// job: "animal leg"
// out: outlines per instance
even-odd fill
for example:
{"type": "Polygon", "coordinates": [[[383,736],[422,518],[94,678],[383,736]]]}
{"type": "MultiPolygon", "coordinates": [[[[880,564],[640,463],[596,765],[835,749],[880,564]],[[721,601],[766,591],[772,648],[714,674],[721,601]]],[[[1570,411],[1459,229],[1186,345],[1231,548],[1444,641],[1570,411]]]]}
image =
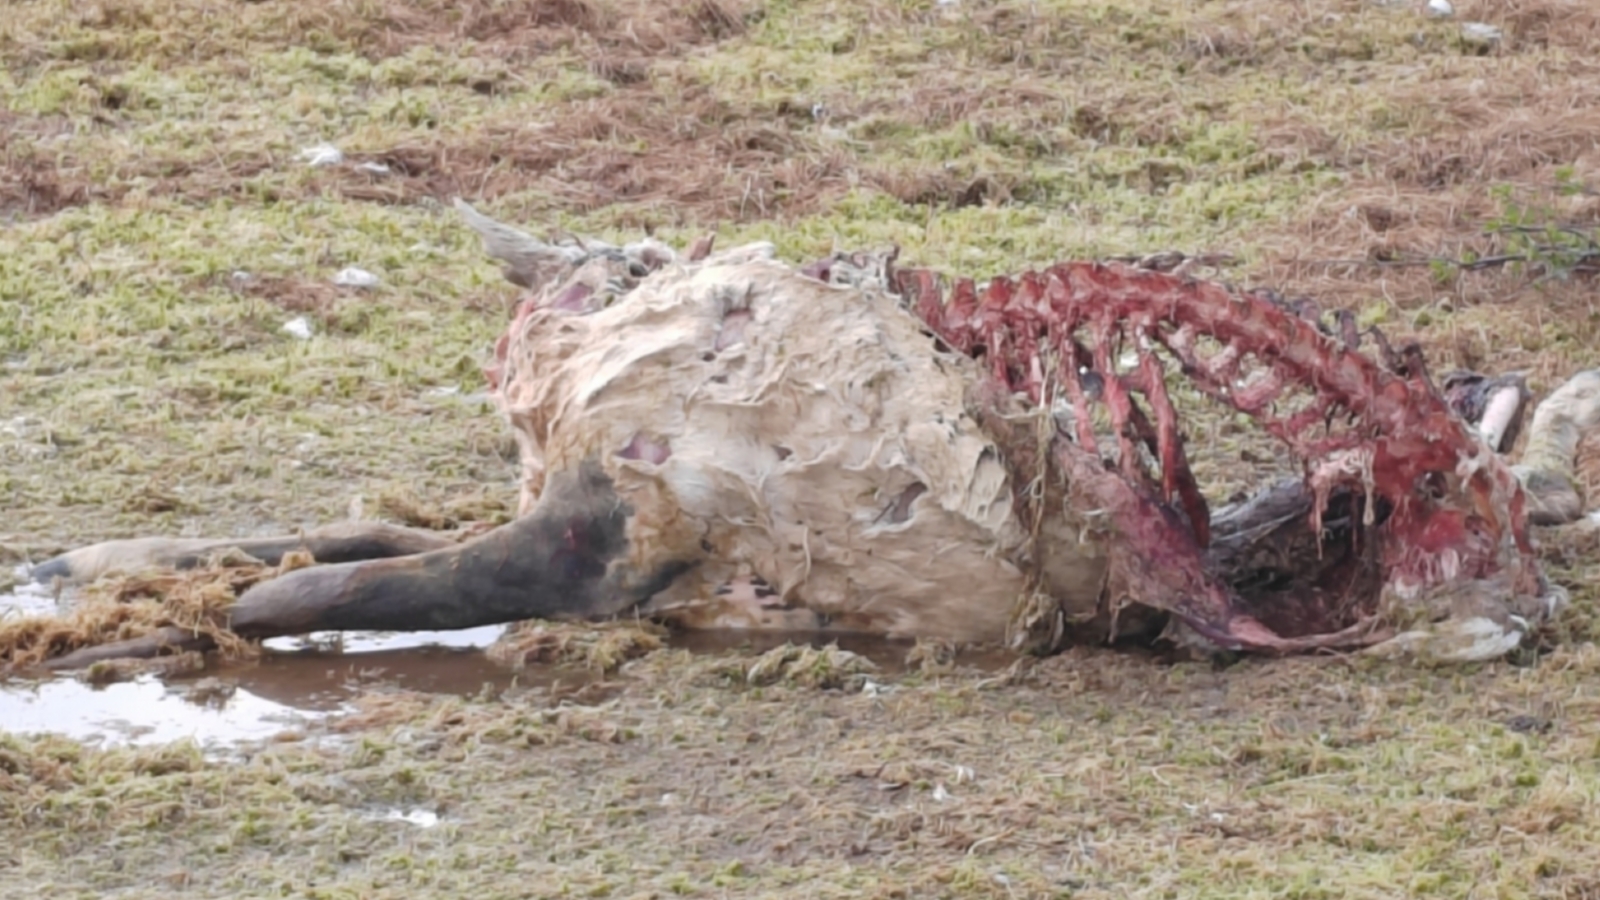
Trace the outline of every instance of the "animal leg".
{"type": "Polygon", "coordinates": [[[1536,525],[1560,525],[1576,521],[1585,512],[1585,498],[1581,496],[1575,474],[1577,446],[1586,433],[1600,426],[1600,368],[1578,373],[1544,399],[1536,408],[1521,462],[1512,468],[1523,484],[1527,495],[1529,520],[1536,525]]]}
{"type": "Polygon", "coordinates": [[[42,584],[59,577],[68,583],[86,583],[115,571],[133,571],[145,568],[194,568],[219,551],[235,548],[269,565],[278,565],[284,556],[295,550],[308,550],[318,563],[336,563],[406,556],[451,546],[451,539],[432,532],[377,522],[340,522],[299,535],[284,535],[242,539],[149,537],[101,542],[67,552],[31,568],[29,576],[42,584]]]}
{"type": "MultiPolygon", "coordinates": [[[[471,540],[419,554],[298,569],[248,589],[230,612],[229,628],[244,638],[257,639],[327,630],[453,630],[527,619],[596,619],[622,612],[649,598],[696,564],[696,559],[661,559],[633,544],[628,531],[634,510],[617,496],[610,479],[598,464],[586,463],[577,470],[552,473],[537,507],[528,515],[471,540]]],[[[197,646],[192,635],[171,628],[131,641],[88,648],[51,661],[50,668],[76,668],[101,659],[154,655],[167,648],[197,646]]]]}

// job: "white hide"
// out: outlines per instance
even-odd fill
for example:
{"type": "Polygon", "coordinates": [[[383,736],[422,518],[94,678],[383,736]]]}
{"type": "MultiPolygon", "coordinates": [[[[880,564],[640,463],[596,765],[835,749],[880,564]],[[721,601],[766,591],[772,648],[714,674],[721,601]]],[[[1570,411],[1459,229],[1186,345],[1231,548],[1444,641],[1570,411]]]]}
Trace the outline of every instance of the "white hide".
{"type": "MultiPolygon", "coordinates": [[[[977,364],[964,356],[938,352],[918,321],[882,291],[830,287],[775,261],[712,261],[668,267],[645,280],[621,302],[585,315],[536,309],[512,326],[499,401],[519,440],[525,474],[523,510],[531,508],[546,474],[598,458],[635,514],[629,525],[632,561],[642,572],[669,558],[698,557],[701,565],[651,601],[644,613],[702,627],[818,627],[982,641],[1003,639],[1011,610],[1024,591],[1027,533],[1014,511],[1010,477],[997,449],[965,409],[965,391],[982,380],[977,364]],[[777,594],[758,604],[715,595],[717,586],[749,575],[763,578],[777,594]],[[645,445],[671,450],[663,463],[621,457],[622,448],[645,445]],[[897,511],[918,483],[926,490],[897,511]]],[[[1050,592],[1071,607],[1093,609],[1104,580],[1104,564],[1094,547],[1053,540],[1047,565],[1050,592]]]]}

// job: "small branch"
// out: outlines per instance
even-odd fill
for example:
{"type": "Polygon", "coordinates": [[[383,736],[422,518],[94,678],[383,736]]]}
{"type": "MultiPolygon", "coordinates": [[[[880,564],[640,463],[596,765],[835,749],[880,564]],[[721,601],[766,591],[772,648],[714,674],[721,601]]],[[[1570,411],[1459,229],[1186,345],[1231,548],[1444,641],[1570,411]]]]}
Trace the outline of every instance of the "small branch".
{"type": "MultiPolygon", "coordinates": [[[[1454,267],[1464,271],[1478,271],[1501,267],[1515,263],[1548,263],[1541,253],[1557,254],[1561,251],[1556,248],[1538,247],[1535,253],[1504,254],[1469,260],[1461,260],[1445,257],[1420,257],[1389,259],[1355,259],[1295,260],[1299,264],[1321,266],[1361,266],[1377,268],[1413,268],[1443,265],[1454,267]]],[[[1600,272],[1600,249],[1595,252],[1582,254],[1571,265],[1566,267],[1569,271],[1588,273],[1600,272]]]]}
{"type": "Polygon", "coordinates": [[[1574,226],[1566,225],[1532,226],[1524,225],[1503,225],[1484,233],[1489,234],[1531,234],[1536,235],[1556,233],[1567,235],[1574,238],[1593,250],[1600,251],[1600,244],[1595,241],[1594,234],[1574,226]]]}

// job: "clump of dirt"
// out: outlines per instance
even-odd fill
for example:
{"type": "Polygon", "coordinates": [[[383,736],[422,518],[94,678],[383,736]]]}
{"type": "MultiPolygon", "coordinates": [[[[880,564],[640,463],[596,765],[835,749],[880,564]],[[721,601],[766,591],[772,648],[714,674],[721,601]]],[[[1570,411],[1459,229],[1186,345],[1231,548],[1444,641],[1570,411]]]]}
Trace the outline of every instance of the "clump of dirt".
{"type": "Polygon", "coordinates": [[[879,670],[878,665],[862,655],[839,648],[837,644],[820,647],[788,643],[763,653],[752,663],[747,659],[735,657],[715,662],[711,671],[716,676],[752,686],[785,685],[814,689],[856,689],[862,686],[869,675],[879,670]]]}
{"type": "MultiPolygon", "coordinates": [[[[37,665],[80,648],[134,639],[171,626],[211,638],[225,659],[253,658],[260,648],[230,632],[226,619],[239,594],[253,584],[314,563],[304,551],[290,552],[278,566],[268,566],[236,550],[228,550],[191,571],[156,570],[108,577],[86,587],[83,596],[66,615],[21,617],[0,622],[0,667],[19,669],[37,665]]],[[[120,671],[112,667],[100,673],[114,681],[120,671]]]]}
{"type": "Polygon", "coordinates": [[[71,127],[56,117],[42,116],[28,117],[0,108],[0,223],[46,215],[68,206],[89,202],[93,196],[93,187],[86,181],[62,180],[54,163],[35,150],[37,143],[52,136],[71,133],[71,127]]]}
{"type": "Polygon", "coordinates": [[[78,680],[90,685],[99,686],[128,681],[142,675],[150,674],[163,677],[193,673],[203,671],[207,664],[204,654],[194,651],[188,651],[172,655],[145,659],[133,659],[129,658],[97,661],[79,673],[78,680]]]}
{"type": "Polygon", "coordinates": [[[327,329],[338,323],[338,303],[341,298],[350,294],[352,290],[329,283],[296,276],[259,275],[240,272],[222,279],[230,289],[244,295],[258,298],[287,313],[306,314],[327,329]]]}
{"type": "Polygon", "coordinates": [[[652,653],[664,646],[665,628],[642,620],[585,625],[532,621],[513,624],[485,652],[490,660],[516,671],[535,665],[562,664],[573,665],[604,674],[614,672],[625,662],[652,653]]]}

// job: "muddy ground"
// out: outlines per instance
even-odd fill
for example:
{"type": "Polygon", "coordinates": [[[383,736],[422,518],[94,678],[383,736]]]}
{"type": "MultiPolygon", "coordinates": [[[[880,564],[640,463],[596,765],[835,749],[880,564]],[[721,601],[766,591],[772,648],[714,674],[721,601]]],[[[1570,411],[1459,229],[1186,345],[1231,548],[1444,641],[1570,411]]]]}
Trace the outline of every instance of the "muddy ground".
{"type": "MultiPolygon", "coordinates": [[[[6,6],[0,28],[0,594],[14,566],[88,541],[150,533],[240,535],[290,530],[356,514],[447,528],[505,520],[514,498],[511,440],[484,402],[479,368],[516,295],[447,206],[459,194],[496,218],[610,238],[772,240],[789,259],[894,242],[914,261],[976,277],[1071,258],[1177,251],[1231,255],[1208,275],[1308,296],[1426,344],[1437,368],[1524,369],[1537,395],[1598,360],[1600,320],[1589,255],[1599,218],[1600,10],[1581,0],[1459,0],[1446,18],[1413,4],[1347,0],[825,2],[564,0],[446,3],[31,0],[6,6]],[[333,283],[351,265],[377,275],[375,288],[333,283]]],[[[387,651],[359,641],[101,687],[13,678],[0,684],[0,885],[19,896],[399,896],[1598,897],[1595,756],[1600,753],[1595,538],[1568,530],[1539,535],[1549,569],[1575,599],[1542,653],[1470,669],[1431,671],[1344,657],[1220,664],[1091,647],[1034,664],[857,646],[867,659],[748,646],[628,643],[630,659],[541,661],[515,672],[474,650],[387,651]]],[[[1198,406],[1186,423],[1207,493],[1226,501],[1275,468],[1271,444],[1198,406]]]]}

